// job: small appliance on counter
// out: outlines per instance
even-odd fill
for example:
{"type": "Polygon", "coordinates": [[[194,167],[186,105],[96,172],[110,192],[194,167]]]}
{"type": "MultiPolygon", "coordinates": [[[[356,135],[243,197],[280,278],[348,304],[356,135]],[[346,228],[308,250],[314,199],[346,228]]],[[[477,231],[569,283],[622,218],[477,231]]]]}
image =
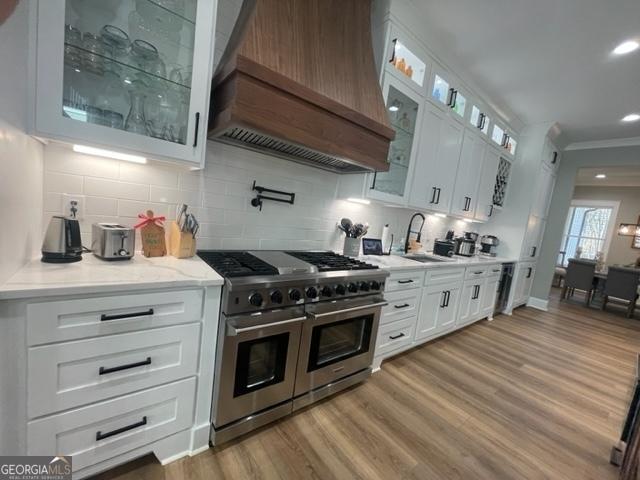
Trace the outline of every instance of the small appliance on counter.
{"type": "Polygon", "coordinates": [[[474,232],[464,232],[464,235],[455,239],[455,254],[458,255],[469,257],[473,256],[476,252],[476,242],[478,238],[478,234],[474,232]]]}
{"type": "Polygon", "coordinates": [[[454,241],[450,240],[436,240],[434,243],[433,253],[440,256],[453,257],[456,245],[454,241]]]}
{"type": "Polygon", "coordinates": [[[61,216],[53,216],[50,221],[45,234],[42,246],[42,261],[48,263],[70,263],[82,260],[82,255],[83,249],[81,239],[80,228],[78,219],[61,216]]]}
{"type": "Polygon", "coordinates": [[[135,248],[135,231],[133,228],[111,223],[94,223],[92,226],[92,252],[98,257],[105,260],[126,260],[130,259],[134,256],[135,248]]]}
{"type": "Polygon", "coordinates": [[[481,237],[481,254],[482,254],[494,257],[497,255],[496,250],[497,247],[500,243],[499,239],[495,236],[491,235],[485,235],[481,237]]]}

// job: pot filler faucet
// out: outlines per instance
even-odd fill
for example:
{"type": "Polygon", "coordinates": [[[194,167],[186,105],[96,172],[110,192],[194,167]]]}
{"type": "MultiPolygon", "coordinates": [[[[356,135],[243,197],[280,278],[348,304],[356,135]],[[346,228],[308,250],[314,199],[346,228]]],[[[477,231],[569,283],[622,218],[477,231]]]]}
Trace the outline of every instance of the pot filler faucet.
{"type": "Polygon", "coordinates": [[[425,221],[425,216],[420,213],[415,213],[411,218],[408,226],[407,233],[405,239],[404,254],[408,253],[408,251],[410,240],[410,234],[417,234],[416,242],[420,243],[422,229],[424,225],[425,221]],[[416,217],[420,217],[422,220],[420,227],[417,231],[411,230],[411,228],[416,217]]]}

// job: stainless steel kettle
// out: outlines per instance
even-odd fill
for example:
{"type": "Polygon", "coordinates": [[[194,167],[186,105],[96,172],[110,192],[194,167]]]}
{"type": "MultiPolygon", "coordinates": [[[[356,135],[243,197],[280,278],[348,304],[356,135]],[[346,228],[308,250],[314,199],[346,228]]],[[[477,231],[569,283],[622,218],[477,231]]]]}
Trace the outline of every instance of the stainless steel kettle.
{"type": "Polygon", "coordinates": [[[79,222],[77,219],[61,216],[53,216],[50,221],[45,234],[42,246],[42,261],[49,263],[69,263],[82,260],[82,252],[83,250],[81,238],[79,222]]]}

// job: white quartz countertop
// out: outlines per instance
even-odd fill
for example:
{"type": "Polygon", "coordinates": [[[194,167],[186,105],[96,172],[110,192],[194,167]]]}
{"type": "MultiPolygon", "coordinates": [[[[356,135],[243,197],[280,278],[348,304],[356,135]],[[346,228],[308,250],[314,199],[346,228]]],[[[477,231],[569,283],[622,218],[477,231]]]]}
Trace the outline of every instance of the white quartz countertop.
{"type": "Polygon", "coordinates": [[[168,256],[164,257],[148,258],[138,254],[130,260],[116,261],[104,261],[90,254],[85,254],[80,262],[64,264],[42,263],[39,258],[33,260],[17,272],[4,284],[0,286],[0,300],[5,299],[34,298],[58,295],[93,294],[132,290],[145,290],[159,288],[173,288],[223,285],[224,279],[198,257],[179,259],[168,256]]]}
{"type": "MultiPolygon", "coordinates": [[[[425,262],[421,262],[399,255],[378,256],[376,255],[367,255],[358,257],[359,260],[372,264],[384,269],[391,270],[428,269],[438,268],[463,267],[475,265],[487,265],[507,263],[515,263],[517,260],[499,257],[491,257],[477,256],[471,257],[455,256],[451,258],[436,257],[444,261],[425,262]]],[[[430,252],[424,255],[433,256],[430,252]]]]}

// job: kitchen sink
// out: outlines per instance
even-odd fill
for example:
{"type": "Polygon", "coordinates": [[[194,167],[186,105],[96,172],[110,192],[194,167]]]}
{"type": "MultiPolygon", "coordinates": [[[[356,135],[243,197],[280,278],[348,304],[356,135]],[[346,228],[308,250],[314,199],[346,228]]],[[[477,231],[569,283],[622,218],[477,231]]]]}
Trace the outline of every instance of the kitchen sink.
{"type": "Polygon", "coordinates": [[[426,255],[416,254],[414,255],[404,255],[404,259],[405,258],[419,262],[424,263],[432,263],[449,262],[453,259],[445,259],[445,258],[432,255],[426,255]]]}

